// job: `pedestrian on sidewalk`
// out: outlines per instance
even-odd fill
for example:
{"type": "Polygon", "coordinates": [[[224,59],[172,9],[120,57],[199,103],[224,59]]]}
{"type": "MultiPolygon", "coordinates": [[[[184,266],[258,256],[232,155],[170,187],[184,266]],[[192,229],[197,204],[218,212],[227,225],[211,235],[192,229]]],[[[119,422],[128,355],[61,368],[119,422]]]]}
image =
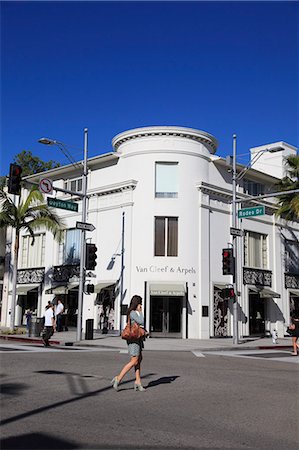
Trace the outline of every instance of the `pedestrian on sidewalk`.
{"type": "Polygon", "coordinates": [[[275,328],[272,332],[272,342],[273,344],[277,344],[278,343],[277,340],[278,338],[278,334],[275,328]]]}
{"type": "Polygon", "coordinates": [[[25,318],[26,316],[26,328],[28,336],[30,335],[30,331],[32,320],[32,312],[30,308],[26,311],[25,318]]]}
{"type": "Polygon", "coordinates": [[[297,343],[299,335],[299,315],[295,313],[293,313],[291,320],[291,325],[290,323],[289,328],[291,331],[292,341],[293,347],[293,351],[292,355],[295,356],[299,353],[298,352],[299,344],[297,343]]]}
{"type": "Polygon", "coordinates": [[[50,347],[49,340],[53,335],[55,330],[55,319],[54,306],[51,304],[46,306],[46,310],[44,316],[44,328],[42,334],[42,339],[45,347],[50,347]]]}
{"type": "Polygon", "coordinates": [[[62,315],[64,311],[64,305],[63,305],[61,300],[59,298],[57,301],[57,304],[55,308],[56,329],[58,333],[59,332],[62,331],[62,315]]]}
{"type": "MultiPolygon", "coordinates": [[[[143,338],[138,341],[127,341],[128,347],[128,352],[131,358],[129,362],[124,366],[119,374],[112,379],[111,383],[117,392],[119,385],[126,374],[134,367],[135,371],[135,377],[134,390],[143,392],[146,389],[141,385],[140,371],[142,359],[142,350],[144,346],[143,344],[144,338],[143,338]]],[[[131,325],[137,323],[140,327],[144,328],[144,319],[142,311],[142,299],[139,295],[134,295],[131,300],[127,315],[127,321],[131,320],[131,325]]]]}

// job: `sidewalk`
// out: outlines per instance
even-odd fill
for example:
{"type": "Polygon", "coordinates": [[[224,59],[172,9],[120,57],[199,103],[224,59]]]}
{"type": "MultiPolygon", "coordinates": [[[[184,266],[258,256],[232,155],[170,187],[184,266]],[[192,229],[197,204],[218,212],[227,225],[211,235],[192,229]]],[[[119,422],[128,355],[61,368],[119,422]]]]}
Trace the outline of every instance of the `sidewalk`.
{"type": "MultiPolygon", "coordinates": [[[[232,338],[193,339],[159,338],[148,338],[145,343],[145,351],[190,351],[194,350],[207,351],[232,350],[241,349],[239,350],[255,349],[270,349],[274,350],[283,348],[287,349],[292,347],[291,338],[286,337],[278,339],[278,344],[272,344],[272,338],[247,338],[241,339],[239,344],[234,345],[232,338]]],[[[105,335],[94,332],[94,339],[90,340],[85,340],[83,335],[82,341],[76,341],[76,330],[69,330],[71,331],[56,332],[50,341],[54,345],[61,345],[84,346],[108,348],[112,350],[124,350],[127,348],[126,341],[122,340],[119,336],[105,335]]],[[[0,334],[0,339],[18,342],[42,343],[41,337],[29,337],[25,335],[10,335],[0,334]]]]}

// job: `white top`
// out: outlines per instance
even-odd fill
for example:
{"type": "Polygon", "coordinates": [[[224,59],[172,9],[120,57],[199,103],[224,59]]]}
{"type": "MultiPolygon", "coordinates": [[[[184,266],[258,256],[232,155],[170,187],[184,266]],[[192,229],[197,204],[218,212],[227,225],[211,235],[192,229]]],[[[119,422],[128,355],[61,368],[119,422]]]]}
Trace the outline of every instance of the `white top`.
{"type": "Polygon", "coordinates": [[[53,322],[52,320],[54,317],[54,312],[52,308],[48,308],[45,312],[45,316],[44,314],[45,320],[45,326],[53,326],[53,322]]]}
{"type": "Polygon", "coordinates": [[[62,313],[64,309],[64,305],[62,303],[58,303],[55,309],[55,313],[56,317],[57,315],[62,313]]]}

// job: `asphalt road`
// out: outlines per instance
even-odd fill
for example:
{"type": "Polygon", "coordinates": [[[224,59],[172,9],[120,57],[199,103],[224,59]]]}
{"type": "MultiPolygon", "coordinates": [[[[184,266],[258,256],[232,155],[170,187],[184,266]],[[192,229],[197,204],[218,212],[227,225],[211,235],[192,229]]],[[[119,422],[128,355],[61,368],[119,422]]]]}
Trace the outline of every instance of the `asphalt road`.
{"type": "Polygon", "coordinates": [[[144,352],[143,383],[147,390],[143,393],[133,391],[133,373],[126,377],[120,391],[116,393],[110,386],[110,381],[128,359],[126,354],[113,351],[65,348],[59,351],[48,350],[32,345],[13,346],[6,344],[1,347],[1,423],[2,449],[219,449],[298,449],[299,436],[298,419],[298,366],[282,353],[275,359],[265,353],[254,351],[246,352],[247,356],[216,353],[208,353],[195,355],[191,352],[144,352]]]}

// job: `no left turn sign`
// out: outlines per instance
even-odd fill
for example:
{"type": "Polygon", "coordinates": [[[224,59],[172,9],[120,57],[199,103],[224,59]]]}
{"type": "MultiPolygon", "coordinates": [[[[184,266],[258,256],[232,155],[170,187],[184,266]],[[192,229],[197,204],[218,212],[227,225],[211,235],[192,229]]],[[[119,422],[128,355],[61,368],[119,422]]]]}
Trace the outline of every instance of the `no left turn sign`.
{"type": "Polygon", "coordinates": [[[53,185],[52,180],[51,180],[47,178],[41,178],[39,184],[39,190],[43,193],[48,194],[52,194],[53,192],[53,185]]]}

